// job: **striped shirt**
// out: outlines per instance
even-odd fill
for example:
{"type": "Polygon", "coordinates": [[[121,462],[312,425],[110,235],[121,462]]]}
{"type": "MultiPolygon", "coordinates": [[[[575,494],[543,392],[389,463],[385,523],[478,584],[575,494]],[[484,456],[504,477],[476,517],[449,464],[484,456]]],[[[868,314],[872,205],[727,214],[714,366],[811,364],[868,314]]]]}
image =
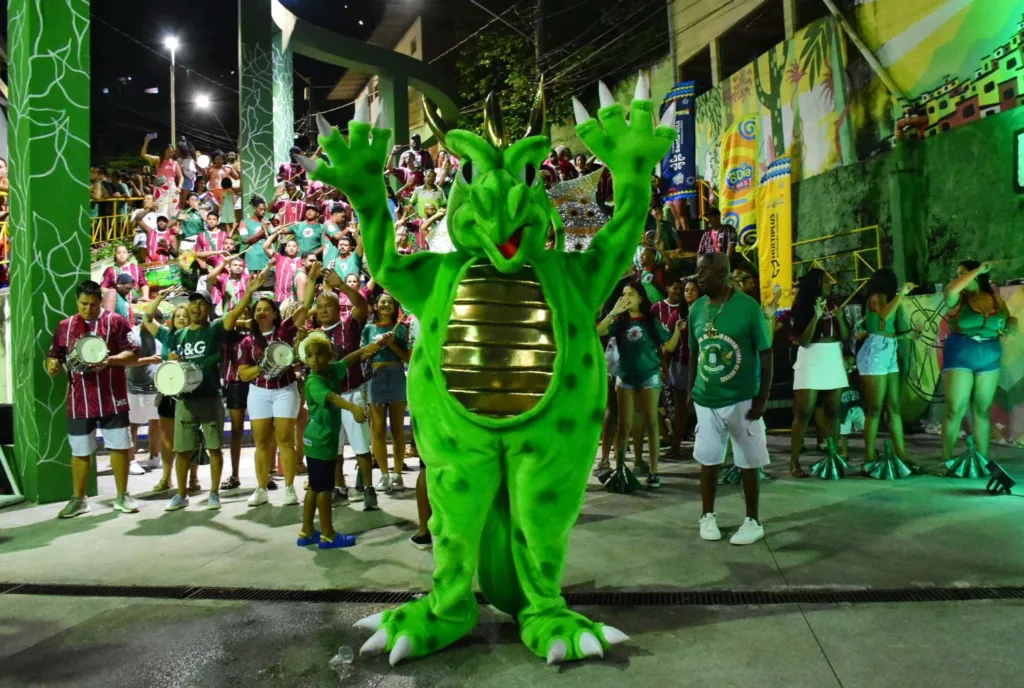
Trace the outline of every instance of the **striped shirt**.
{"type": "Polygon", "coordinates": [[[227,332],[224,340],[221,360],[222,364],[222,379],[224,384],[243,382],[239,374],[240,344],[247,335],[239,330],[235,329],[227,332]]]}
{"type": "MultiPolygon", "coordinates": [[[[128,395],[125,367],[109,367],[97,372],[68,372],[67,412],[70,419],[83,419],[98,418],[128,411],[128,395]]],[[[132,335],[131,325],[121,316],[104,310],[95,321],[89,322],[77,314],[60,322],[53,336],[48,356],[64,363],[77,342],[86,335],[91,334],[102,338],[106,343],[109,357],[128,351],[138,352],[139,347],[132,335]]]]}
{"type": "Polygon", "coordinates": [[[103,274],[102,288],[116,288],[116,277],[123,273],[131,274],[134,282],[133,289],[141,289],[146,283],[139,265],[135,263],[129,263],[123,266],[116,265],[106,268],[103,274]]]}
{"type": "MultiPolygon", "coordinates": [[[[264,350],[252,334],[248,334],[241,342],[239,346],[239,356],[237,362],[239,366],[258,366],[262,362],[264,350]]],[[[263,335],[267,345],[280,341],[293,345],[297,332],[297,327],[291,318],[281,323],[273,333],[263,335]]],[[[295,382],[295,375],[292,367],[279,376],[269,379],[265,378],[262,372],[257,378],[251,381],[253,385],[266,389],[281,389],[295,382]]]]}

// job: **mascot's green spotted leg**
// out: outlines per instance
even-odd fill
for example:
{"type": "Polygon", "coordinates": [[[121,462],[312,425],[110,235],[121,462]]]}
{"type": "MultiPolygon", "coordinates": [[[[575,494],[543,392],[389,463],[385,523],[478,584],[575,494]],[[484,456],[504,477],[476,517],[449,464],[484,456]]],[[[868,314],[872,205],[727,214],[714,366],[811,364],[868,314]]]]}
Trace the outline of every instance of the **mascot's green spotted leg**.
{"type": "MultiPolygon", "coordinates": [[[[331,163],[299,159],[312,178],[344,190],[360,217],[368,266],[375,279],[421,321],[421,333],[409,367],[409,407],[430,420],[417,426],[417,440],[427,466],[436,564],[433,592],[416,601],[365,619],[358,624],[375,632],[361,652],[389,651],[391,663],[436,652],[470,633],[480,614],[471,588],[474,573],[491,604],[519,619],[523,641],[535,653],[551,662],[601,655],[608,646],[626,640],[626,635],[567,610],[559,591],[570,532],[583,503],[586,480],[595,455],[606,398],[604,360],[593,323],[598,309],[629,264],[642,233],[650,197],[649,174],[677,137],[673,127],[655,127],[647,82],[641,77],[627,123],[626,113],[601,83],[601,108],[594,120],[577,101],[578,135],[612,172],[617,212],[584,253],[569,254],[544,248],[550,226],[558,224],[538,171],[551,146],[546,137],[530,136],[510,146],[501,129],[494,99],[489,96],[485,121],[488,140],[461,130],[439,137],[463,163],[447,206],[454,253],[398,255],[383,180],[392,132],[369,126],[365,100],[358,103],[347,141],[320,118],[320,142],[331,163]]],[[[542,130],[542,116],[531,122],[530,132],[542,130]]],[[[661,121],[675,121],[672,109],[661,121]]]]}

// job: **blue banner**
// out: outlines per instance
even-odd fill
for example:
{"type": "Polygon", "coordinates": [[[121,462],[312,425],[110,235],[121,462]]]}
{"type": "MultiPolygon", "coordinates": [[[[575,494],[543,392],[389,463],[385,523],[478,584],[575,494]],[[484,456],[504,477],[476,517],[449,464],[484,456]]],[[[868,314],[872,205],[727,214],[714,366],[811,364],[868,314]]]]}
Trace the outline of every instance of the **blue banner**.
{"type": "Polygon", "coordinates": [[[673,101],[676,106],[675,127],[678,134],[675,143],[661,163],[661,188],[664,202],[697,197],[695,130],[695,81],[680,82],[667,94],[661,110],[663,114],[673,101]]]}

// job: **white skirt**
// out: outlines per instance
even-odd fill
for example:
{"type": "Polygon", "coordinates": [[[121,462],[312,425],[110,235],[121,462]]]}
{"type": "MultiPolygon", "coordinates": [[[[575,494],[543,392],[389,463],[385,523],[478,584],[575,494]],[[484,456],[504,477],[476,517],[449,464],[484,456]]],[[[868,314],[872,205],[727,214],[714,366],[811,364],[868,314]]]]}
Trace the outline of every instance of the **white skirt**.
{"type": "Polygon", "coordinates": [[[793,367],[794,373],[794,390],[807,389],[826,391],[847,388],[849,384],[840,342],[823,342],[799,347],[796,362],[793,367]]]}

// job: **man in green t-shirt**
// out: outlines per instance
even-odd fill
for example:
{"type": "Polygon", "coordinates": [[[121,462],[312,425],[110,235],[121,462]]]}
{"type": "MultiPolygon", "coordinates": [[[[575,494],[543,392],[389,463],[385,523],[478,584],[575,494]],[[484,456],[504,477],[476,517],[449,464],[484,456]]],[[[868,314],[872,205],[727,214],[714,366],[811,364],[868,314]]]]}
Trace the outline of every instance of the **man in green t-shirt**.
{"type": "Polygon", "coordinates": [[[210,459],[211,487],[206,509],[215,510],[220,509],[219,488],[223,466],[223,459],[221,450],[224,420],[224,405],[221,395],[221,354],[225,333],[234,329],[236,322],[250,302],[253,293],[261,287],[269,269],[265,269],[250,278],[245,293],[237,305],[222,318],[210,322],[210,316],[214,309],[213,299],[207,291],[197,291],[190,295],[188,304],[189,326],[175,332],[173,336],[173,352],[168,356],[172,360],[181,360],[197,365],[202,373],[202,381],[195,390],[178,395],[175,410],[173,445],[178,492],[167,506],[165,511],[178,511],[188,506],[187,479],[192,456],[204,440],[210,459]]]}
{"type": "Polygon", "coordinates": [[[328,549],[349,547],[355,544],[355,537],[335,532],[332,519],[332,505],[339,438],[342,427],[341,411],[350,412],[358,423],[366,422],[367,410],[341,397],[342,384],[349,365],[359,365],[363,358],[371,356],[382,346],[381,342],[374,342],[332,363],[333,349],[328,339],[311,339],[305,344],[306,360],[310,373],[304,387],[309,419],[302,434],[309,480],[303,508],[303,524],[296,543],[300,546],[317,545],[319,549],[328,549]],[[321,531],[314,530],[314,516],[319,510],[321,531]]]}
{"type": "Polygon", "coordinates": [[[324,249],[322,244],[324,231],[324,227],[317,221],[319,216],[319,209],[314,206],[307,206],[305,213],[305,220],[297,225],[291,230],[295,237],[299,247],[300,255],[307,253],[314,253],[318,257],[322,255],[324,249]]]}
{"type": "Polygon", "coordinates": [[[332,262],[334,271],[344,280],[349,274],[354,274],[359,275],[361,270],[363,249],[361,242],[354,239],[352,235],[342,235],[338,241],[338,253],[332,262]]]}
{"type": "MultiPolygon", "coordinates": [[[[238,233],[243,245],[246,264],[250,273],[259,272],[269,264],[269,258],[263,248],[262,243],[270,233],[269,224],[265,219],[266,209],[266,203],[258,197],[253,199],[253,214],[249,217],[244,219],[238,226],[238,233]]],[[[272,284],[267,286],[273,288],[272,284]]]]}
{"type": "Polygon", "coordinates": [[[700,520],[700,536],[706,540],[721,540],[714,512],[718,467],[723,463],[730,438],[734,449],[734,463],[741,471],[747,513],[745,521],[729,542],[739,545],[751,544],[763,538],[763,529],[758,516],[759,485],[757,470],[769,463],[763,414],[769,396],[772,374],[771,336],[757,301],[729,286],[729,260],[725,253],[706,253],[698,259],[697,280],[704,295],[689,308],[689,402],[694,408],[698,423],[693,457],[701,466],[702,516],[700,520]]]}

